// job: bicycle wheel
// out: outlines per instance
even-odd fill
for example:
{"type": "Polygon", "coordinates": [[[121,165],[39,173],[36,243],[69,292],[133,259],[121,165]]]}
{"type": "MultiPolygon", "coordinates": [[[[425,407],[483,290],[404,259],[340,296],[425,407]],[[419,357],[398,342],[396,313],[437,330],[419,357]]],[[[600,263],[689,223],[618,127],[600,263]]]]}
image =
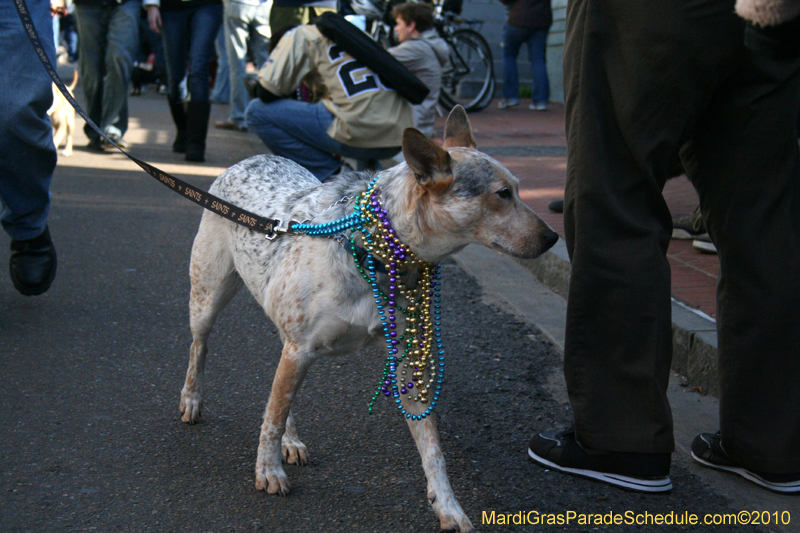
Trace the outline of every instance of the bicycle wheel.
{"type": "Polygon", "coordinates": [[[458,104],[462,105],[467,111],[478,111],[488,106],[494,96],[495,82],[491,52],[488,44],[478,32],[470,29],[462,29],[454,31],[447,40],[450,51],[451,68],[444,72],[442,76],[442,88],[439,101],[448,111],[458,104]]]}

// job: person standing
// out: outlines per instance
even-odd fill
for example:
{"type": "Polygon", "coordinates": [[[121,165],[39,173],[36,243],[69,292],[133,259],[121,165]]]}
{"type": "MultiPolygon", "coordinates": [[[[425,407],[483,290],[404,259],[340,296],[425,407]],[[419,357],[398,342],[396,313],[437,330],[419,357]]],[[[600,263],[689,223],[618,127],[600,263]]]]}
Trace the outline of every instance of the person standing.
{"type": "MultiPolygon", "coordinates": [[[[74,0],[78,35],[80,80],[83,86],[87,112],[89,116],[109,138],[123,148],[128,147],[123,138],[128,128],[128,90],[133,70],[133,64],[139,44],[139,16],[142,4],[140,0],[74,0]]],[[[89,140],[89,149],[97,152],[114,148],[87,124],[83,128],[89,140]]]]}
{"type": "Polygon", "coordinates": [[[249,100],[249,94],[244,83],[246,72],[246,60],[249,50],[257,69],[261,67],[269,56],[269,39],[271,35],[269,21],[272,0],[226,0],[224,20],[225,43],[229,73],[230,93],[230,111],[227,119],[215,122],[217,128],[240,131],[247,131],[244,114],[249,100]]]}
{"type": "Polygon", "coordinates": [[[499,0],[509,7],[507,21],[503,29],[503,70],[504,74],[503,97],[498,104],[500,110],[518,105],[520,100],[517,58],[522,44],[527,44],[528,56],[532,70],[532,97],[531,110],[543,111],[547,109],[550,93],[550,89],[546,61],[546,41],[553,18],[550,0],[499,0]]]}
{"type": "MultiPolygon", "coordinates": [[[[50,122],[47,112],[53,101],[52,83],[29,40],[13,2],[0,2],[0,65],[6,74],[0,81],[0,200],[0,221],[5,232],[11,237],[10,276],[15,288],[22,294],[29,296],[42,294],[49,289],[56,275],[57,257],[48,226],[50,203],[49,189],[57,159],[50,122]]],[[[45,51],[54,66],[56,61],[50,2],[29,2],[29,11],[45,51]]]]}
{"type": "MultiPolygon", "coordinates": [[[[666,255],[672,231],[671,215],[661,191],[679,159],[698,193],[705,226],[717,249],[720,265],[717,299],[720,432],[697,435],[691,453],[700,464],[742,475],[761,486],[777,492],[800,492],[800,247],[800,155],[795,130],[800,101],[800,45],[770,57],[747,47],[770,42],[769,33],[735,15],[734,0],[640,2],[636,0],[572,0],[568,6],[564,60],[568,160],[564,215],[565,237],[572,265],[565,337],[564,370],[575,426],[567,431],[541,431],[530,440],[529,456],[547,467],[638,491],[661,492],[672,489],[669,473],[674,443],[672,415],[667,395],[672,353],[670,268],[666,255]]],[[[795,24],[775,34],[796,39],[800,36],[800,5],[793,1],[795,24]]]]}
{"type": "Polygon", "coordinates": [[[148,21],[152,30],[162,34],[167,65],[168,88],[168,101],[177,132],[172,151],[185,154],[185,160],[193,162],[204,162],[210,110],[210,62],[215,53],[214,43],[222,23],[223,9],[221,0],[145,0],[144,4],[148,12],[148,21]],[[188,82],[189,102],[184,104],[180,85],[186,73],[188,60],[188,82]]]}

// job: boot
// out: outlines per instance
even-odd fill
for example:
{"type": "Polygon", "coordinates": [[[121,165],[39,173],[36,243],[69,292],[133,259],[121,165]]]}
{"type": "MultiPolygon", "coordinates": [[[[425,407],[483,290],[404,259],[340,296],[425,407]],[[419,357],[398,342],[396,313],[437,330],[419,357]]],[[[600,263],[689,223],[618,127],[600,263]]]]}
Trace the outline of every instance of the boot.
{"type": "Polygon", "coordinates": [[[186,105],[183,101],[177,102],[168,97],[169,105],[173,120],[177,129],[177,134],[172,147],[174,152],[179,153],[185,153],[187,150],[187,124],[186,105]]]}
{"type": "Polygon", "coordinates": [[[189,101],[187,108],[187,147],[185,160],[195,162],[201,162],[206,161],[204,157],[210,110],[210,102],[197,102],[189,101]]]}

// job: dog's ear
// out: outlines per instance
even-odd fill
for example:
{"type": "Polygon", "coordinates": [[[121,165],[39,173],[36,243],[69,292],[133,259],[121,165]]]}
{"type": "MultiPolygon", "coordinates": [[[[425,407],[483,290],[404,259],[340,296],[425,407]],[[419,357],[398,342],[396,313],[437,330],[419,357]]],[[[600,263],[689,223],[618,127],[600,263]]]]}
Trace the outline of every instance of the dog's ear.
{"type": "Polygon", "coordinates": [[[450,154],[419,131],[413,128],[409,128],[404,131],[403,142],[403,154],[409,167],[415,175],[417,181],[422,187],[435,192],[442,192],[448,188],[453,180],[450,154]]]}
{"type": "Polygon", "coordinates": [[[465,109],[460,105],[455,105],[447,119],[444,132],[444,148],[457,147],[465,147],[475,149],[476,145],[465,109]]]}

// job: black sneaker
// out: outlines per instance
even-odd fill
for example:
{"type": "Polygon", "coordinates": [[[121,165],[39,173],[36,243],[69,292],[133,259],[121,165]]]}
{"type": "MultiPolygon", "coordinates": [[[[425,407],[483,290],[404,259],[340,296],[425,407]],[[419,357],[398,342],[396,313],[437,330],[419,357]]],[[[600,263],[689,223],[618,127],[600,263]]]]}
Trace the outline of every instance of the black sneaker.
{"type": "Polygon", "coordinates": [[[669,474],[671,458],[670,453],[656,454],[592,451],[585,449],[576,441],[574,428],[560,433],[553,431],[539,433],[530,440],[528,454],[536,462],[551,469],[608,483],[628,490],[640,492],[665,492],[673,489],[669,474]]]}
{"type": "Polygon", "coordinates": [[[800,493],[800,473],[790,474],[772,474],[755,472],[736,465],[729,457],[722,446],[720,432],[714,434],[704,433],[697,436],[691,444],[691,454],[694,460],[705,466],[737,474],[752,482],[772,491],[780,493],[800,493]]]}

